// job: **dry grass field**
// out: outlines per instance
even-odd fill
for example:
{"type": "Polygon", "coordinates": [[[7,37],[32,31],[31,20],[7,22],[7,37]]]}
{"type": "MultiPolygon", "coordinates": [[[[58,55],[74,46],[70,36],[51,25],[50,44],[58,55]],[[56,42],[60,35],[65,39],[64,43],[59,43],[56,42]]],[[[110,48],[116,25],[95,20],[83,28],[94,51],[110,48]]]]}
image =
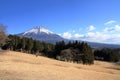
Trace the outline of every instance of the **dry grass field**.
{"type": "Polygon", "coordinates": [[[43,57],[39,56],[40,57],[37,57],[34,55],[17,52],[9,51],[5,52],[0,52],[0,80],[120,80],[120,66],[112,63],[96,61],[94,65],[85,65],[72,63],[64,62],[59,61],[43,57]]]}

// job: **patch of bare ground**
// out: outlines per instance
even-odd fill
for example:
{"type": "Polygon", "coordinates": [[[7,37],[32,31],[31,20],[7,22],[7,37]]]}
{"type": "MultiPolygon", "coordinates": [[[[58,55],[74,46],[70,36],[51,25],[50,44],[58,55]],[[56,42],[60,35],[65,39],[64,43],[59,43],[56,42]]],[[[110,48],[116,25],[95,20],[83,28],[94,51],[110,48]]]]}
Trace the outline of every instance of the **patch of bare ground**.
{"type": "Polygon", "coordinates": [[[120,80],[120,66],[112,63],[96,61],[94,65],[85,65],[73,63],[63,62],[52,59],[47,58],[40,56],[37,57],[34,55],[22,53],[18,52],[8,51],[4,54],[0,54],[0,80],[120,80]]]}

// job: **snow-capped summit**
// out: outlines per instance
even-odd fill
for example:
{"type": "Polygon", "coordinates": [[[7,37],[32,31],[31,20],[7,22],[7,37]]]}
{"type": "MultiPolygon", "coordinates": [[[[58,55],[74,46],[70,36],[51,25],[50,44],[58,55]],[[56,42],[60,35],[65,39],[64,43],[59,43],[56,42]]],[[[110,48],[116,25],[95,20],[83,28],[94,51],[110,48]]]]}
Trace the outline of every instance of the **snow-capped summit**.
{"type": "Polygon", "coordinates": [[[46,28],[42,26],[37,26],[29,30],[19,34],[17,34],[18,36],[31,38],[37,40],[43,41],[51,43],[56,43],[54,42],[65,40],[65,39],[58,35],[54,33],[46,28]]]}
{"type": "Polygon", "coordinates": [[[23,35],[25,35],[29,33],[33,33],[37,34],[44,33],[49,34],[53,34],[53,32],[49,30],[42,26],[37,26],[32,29],[25,32],[24,33],[23,35]]]}

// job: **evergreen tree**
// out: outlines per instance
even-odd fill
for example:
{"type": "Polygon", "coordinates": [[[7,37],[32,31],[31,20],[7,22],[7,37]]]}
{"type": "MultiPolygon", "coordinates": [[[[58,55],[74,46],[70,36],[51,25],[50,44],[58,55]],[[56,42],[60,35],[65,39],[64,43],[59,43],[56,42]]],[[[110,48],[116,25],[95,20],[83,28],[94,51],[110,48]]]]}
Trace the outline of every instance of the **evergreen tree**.
{"type": "Polygon", "coordinates": [[[27,44],[25,40],[25,37],[22,37],[21,42],[21,48],[22,52],[24,52],[26,44],[27,44]]]}
{"type": "Polygon", "coordinates": [[[40,46],[39,41],[34,40],[33,50],[35,54],[36,53],[39,52],[39,48],[40,46]]]}

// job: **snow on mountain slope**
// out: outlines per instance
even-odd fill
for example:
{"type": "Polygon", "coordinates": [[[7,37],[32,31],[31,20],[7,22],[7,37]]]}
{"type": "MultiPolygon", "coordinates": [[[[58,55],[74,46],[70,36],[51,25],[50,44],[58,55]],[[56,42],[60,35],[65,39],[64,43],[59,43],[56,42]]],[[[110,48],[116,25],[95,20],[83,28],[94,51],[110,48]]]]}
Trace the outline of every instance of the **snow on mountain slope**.
{"type": "Polygon", "coordinates": [[[53,34],[53,32],[49,30],[44,27],[40,26],[38,26],[34,28],[25,32],[24,33],[23,35],[30,33],[33,33],[38,34],[43,32],[44,33],[49,34],[53,34]]]}
{"type": "Polygon", "coordinates": [[[33,38],[33,39],[42,41],[50,43],[54,43],[60,41],[65,40],[65,39],[58,35],[49,30],[42,26],[36,26],[38,27],[34,27],[34,28],[19,34],[16,35],[23,37],[33,38]]]}

